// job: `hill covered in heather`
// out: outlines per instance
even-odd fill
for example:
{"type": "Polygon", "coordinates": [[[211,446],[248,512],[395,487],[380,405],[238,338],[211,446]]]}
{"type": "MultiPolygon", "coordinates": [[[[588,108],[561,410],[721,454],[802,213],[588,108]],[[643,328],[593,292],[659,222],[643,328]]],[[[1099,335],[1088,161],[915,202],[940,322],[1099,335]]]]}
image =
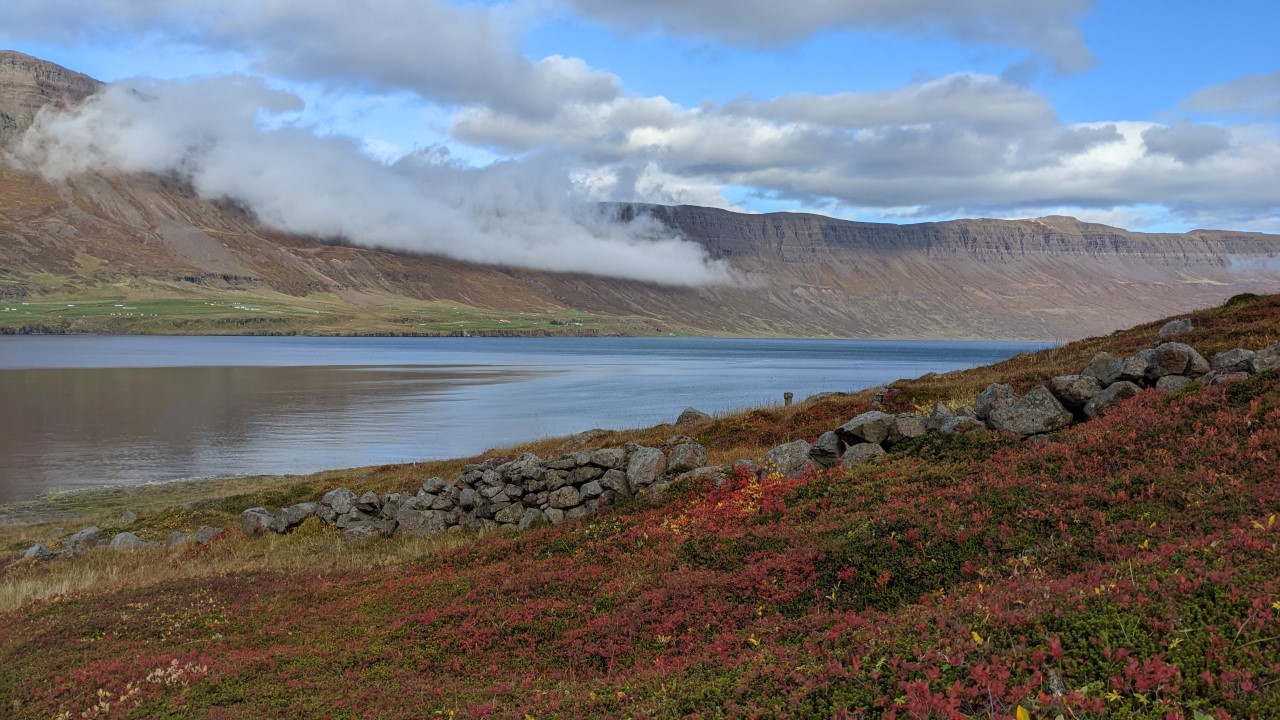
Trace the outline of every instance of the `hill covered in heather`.
{"type": "MultiPolygon", "coordinates": [[[[695,206],[610,205],[602,210],[620,222],[648,216],[669,234],[697,244],[711,261],[725,263],[733,280],[692,287],[584,274],[530,270],[495,255],[489,265],[375,249],[357,232],[341,241],[278,232],[234,201],[201,197],[188,182],[176,177],[98,172],[52,181],[11,159],[0,168],[0,332],[495,334],[684,334],[762,336],[942,338],[1067,340],[1104,332],[1220,301],[1242,292],[1280,292],[1280,237],[1209,229],[1180,234],[1140,234],[1062,216],[1014,220],[969,219],[903,225],[853,222],[811,214],[777,213],[753,215],[695,206]]],[[[42,108],[74,107],[101,87],[88,77],[23,54],[0,52],[0,143],[17,143],[42,108]]],[[[472,242],[441,227],[423,226],[420,233],[436,245],[472,242]]]]}
{"type": "MultiPolygon", "coordinates": [[[[1280,474],[1280,378],[1263,364],[1230,378],[1225,370],[1168,390],[1145,388],[1091,419],[1033,439],[979,429],[900,441],[872,460],[794,474],[748,469],[776,445],[818,436],[871,409],[925,415],[940,402],[963,414],[985,387],[1002,382],[1022,396],[1056,376],[1077,374],[1101,352],[1129,359],[1156,345],[1160,322],[958,373],[900,381],[890,388],[648,429],[551,440],[458,461],[329,473],[303,478],[232,480],[53,498],[0,511],[0,543],[11,551],[0,568],[0,699],[15,717],[263,717],[834,717],[1271,717],[1280,709],[1280,667],[1274,648],[1280,618],[1280,474]],[[238,528],[241,510],[316,501],[339,485],[361,494],[415,493],[430,476],[453,477],[530,453],[547,458],[605,448],[663,445],[675,433],[698,442],[727,479],[693,475],[597,514],[517,531],[460,532],[343,544],[341,531],[313,517],[288,535],[251,536],[238,528]],[[232,528],[198,544],[124,552],[98,547],[71,559],[19,560],[18,551],[36,541],[58,550],[72,531],[88,522],[155,542],[202,525],[232,528]]],[[[1175,338],[1210,359],[1237,348],[1260,350],[1280,343],[1280,297],[1241,296],[1218,308],[1190,313],[1191,330],[1175,338]]]]}

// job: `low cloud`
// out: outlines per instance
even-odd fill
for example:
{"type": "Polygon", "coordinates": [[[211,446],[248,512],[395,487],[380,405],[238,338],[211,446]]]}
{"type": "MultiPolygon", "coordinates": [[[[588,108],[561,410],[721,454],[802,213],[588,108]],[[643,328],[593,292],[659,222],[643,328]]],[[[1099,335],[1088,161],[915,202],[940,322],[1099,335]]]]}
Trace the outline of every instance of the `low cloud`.
{"type": "Polygon", "coordinates": [[[1166,155],[1186,164],[1192,164],[1213,156],[1229,148],[1231,135],[1228,130],[1210,125],[1196,125],[1183,121],[1170,126],[1157,126],[1143,132],[1142,138],[1148,154],[1166,155]]]}
{"type": "Polygon", "coordinates": [[[725,279],[725,267],[709,260],[701,246],[684,241],[647,219],[622,224],[589,202],[569,179],[566,161],[548,154],[474,169],[451,162],[446,152],[418,152],[389,166],[367,157],[354,141],[340,137],[317,137],[307,128],[285,125],[266,132],[259,125],[260,114],[277,115],[300,109],[301,100],[248,77],[229,77],[199,82],[143,82],[110,85],[74,112],[42,111],[17,148],[20,156],[53,180],[88,172],[131,172],[175,174],[188,180],[203,198],[233,198],[251,209],[263,224],[289,232],[342,239],[358,244],[412,252],[436,253],[467,261],[626,278],[676,285],[696,285],[725,279]]]}
{"type": "Polygon", "coordinates": [[[1246,76],[1204,88],[1191,95],[1182,105],[1190,110],[1219,114],[1232,114],[1249,115],[1265,118],[1280,118],[1280,72],[1246,76]]]}

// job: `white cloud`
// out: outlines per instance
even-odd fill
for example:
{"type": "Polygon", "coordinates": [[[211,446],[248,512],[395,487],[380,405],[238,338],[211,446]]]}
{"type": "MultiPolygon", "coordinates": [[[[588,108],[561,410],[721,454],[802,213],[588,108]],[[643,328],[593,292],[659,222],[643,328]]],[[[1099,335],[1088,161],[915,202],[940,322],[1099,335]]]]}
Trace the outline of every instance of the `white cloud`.
{"type": "Polygon", "coordinates": [[[709,38],[732,43],[756,46],[774,46],[795,42],[832,28],[896,31],[926,37],[948,36],[972,43],[1028,48],[1049,58],[1061,72],[1078,72],[1089,68],[1094,61],[1076,24],[1093,5],[1093,0],[842,0],[792,0],[786,3],[775,0],[653,0],[559,0],[566,5],[588,17],[630,33],[659,32],[679,36],[709,38]]]}
{"type": "Polygon", "coordinates": [[[1245,76],[1201,89],[1189,97],[1184,103],[1185,107],[1192,110],[1224,114],[1240,114],[1274,118],[1280,117],[1280,72],[1245,76]]]}
{"type": "Polygon", "coordinates": [[[441,0],[383,0],[355,5],[343,0],[229,0],[217,4],[195,0],[118,0],[88,4],[74,0],[7,0],[0,8],[0,36],[40,42],[167,42],[246,54],[260,71],[293,80],[322,82],[335,87],[380,90],[411,90],[435,102],[447,104],[482,104],[521,114],[546,115],[566,101],[606,101],[618,95],[621,83],[614,75],[592,69],[579,59],[554,56],[532,61],[518,51],[519,36],[528,19],[514,6],[457,6],[441,0]]]}
{"type": "Polygon", "coordinates": [[[681,240],[650,221],[619,222],[588,202],[570,183],[560,159],[536,157],[475,170],[455,165],[444,152],[413,153],[389,167],[366,156],[355,141],[340,137],[317,138],[309,129],[287,126],[268,132],[258,127],[258,113],[297,110],[297,97],[269,89],[255,79],[231,77],[210,81],[112,85],[73,112],[42,111],[21,142],[19,154],[53,179],[94,171],[176,174],[190,181],[201,197],[232,198],[248,206],[263,224],[286,231],[324,237],[341,237],[353,243],[405,251],[436,253],[467,261],[629,278],[675,285],[693,285],[725,279],[724,267],[709,260],[700,246],[681,240]]]}

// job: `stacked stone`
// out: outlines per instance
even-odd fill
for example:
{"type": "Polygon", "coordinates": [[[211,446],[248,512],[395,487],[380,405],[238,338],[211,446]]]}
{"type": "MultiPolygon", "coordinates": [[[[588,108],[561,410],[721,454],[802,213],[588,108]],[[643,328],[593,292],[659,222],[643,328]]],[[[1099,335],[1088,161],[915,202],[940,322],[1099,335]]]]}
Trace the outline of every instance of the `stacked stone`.
{"type": "MultiPolygon", "coordinates": [[[[42,543],[38,543],[25,550],[21,555],[22,559],[37,562],[44,562],[60,558],[75,558],[95,548],[104,547],[113,551],[128,551],[147,550],[159,547],[159,543],[145,540],[130,532],[121,532],[112,537],[109,541],[104,538],[99,527],[92,526],[83,529],[67,538],[62,544],[60,551],[55,553],[42,543]]],[[[178,549],[191,544],[206,545],[224,530],[209,526],[202,526],[193,534],[175,532],[170,535],[169,540],[165,545],[168,550],[178,549]]]]}
{"type": "Polygon", "coordinates": [[[521,530],[539,523],[558,524],[566,520],[590,517],[624,499],[645,493],[655,497],[672,480],[696,474],[718,475],[721,469],[706,467],[707,450],[689,438],[676,435],[660,449],[631,444],[624,447],[575,452],[547,461],[529,452],[509,461],[493,460],[467,466],[452,483],[438,477],[427,478],[412,496],[394,494],[380,497],[370,491],[359,497],[347,488],[338,488],[326,494],[319,503],[301,503],[272,514],[264,508],[252,508],[242,513],[242,526],[248,534],[287,533],[312,516],[343,531],[343,542],[352,545],[401,532],[417,536],[428,536],[451,531],[501,529],[521,530]]]}

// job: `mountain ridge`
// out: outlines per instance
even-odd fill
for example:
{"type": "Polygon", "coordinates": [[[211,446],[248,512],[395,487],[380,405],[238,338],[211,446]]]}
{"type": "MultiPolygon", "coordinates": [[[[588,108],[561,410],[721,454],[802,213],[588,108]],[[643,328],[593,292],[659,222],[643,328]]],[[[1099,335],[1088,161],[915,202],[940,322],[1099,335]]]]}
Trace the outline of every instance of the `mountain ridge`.
{"type": "MultiPolygon", "coordinates": [[[[716,208],[619,203],[605,205],[623,221],[644,213],[730,267],[735,281],[692,288],[571,273],[559,273],[359,247],[357,237],[341,243],[292,235],[265,227],[234,201],[202,199],[183,179],[151,175],[87,174],[52,183],[26,167],[0,161],[0,298],[16,301],[96,300],[105,308],[140,298],[165,298],[185,304],[171,316],[143,323],[112,316],[12,312],[0,313],[0,327],[93,332],[252,332],[449,334],[487,329],[516,333],[573,333],[586,315],[587,333],[1068,340],[1216,303],[1239,293],[1280,292],[1280,235],[1200,229],[1186,233],[1137,233],[1060,216],[1020,220],[968,219],[896,225],[843,220],[810,213],[745,214],[716,208]],[[245,298],[286,307],[279,318],[238,311],[211,322],[192,315],[191,309],[245,298]]],[[[33,105],[71,106],[101,86],[91,78],[18,53],[0,53],[0,111],[12,119],[34,117],[33,105]]]]}

